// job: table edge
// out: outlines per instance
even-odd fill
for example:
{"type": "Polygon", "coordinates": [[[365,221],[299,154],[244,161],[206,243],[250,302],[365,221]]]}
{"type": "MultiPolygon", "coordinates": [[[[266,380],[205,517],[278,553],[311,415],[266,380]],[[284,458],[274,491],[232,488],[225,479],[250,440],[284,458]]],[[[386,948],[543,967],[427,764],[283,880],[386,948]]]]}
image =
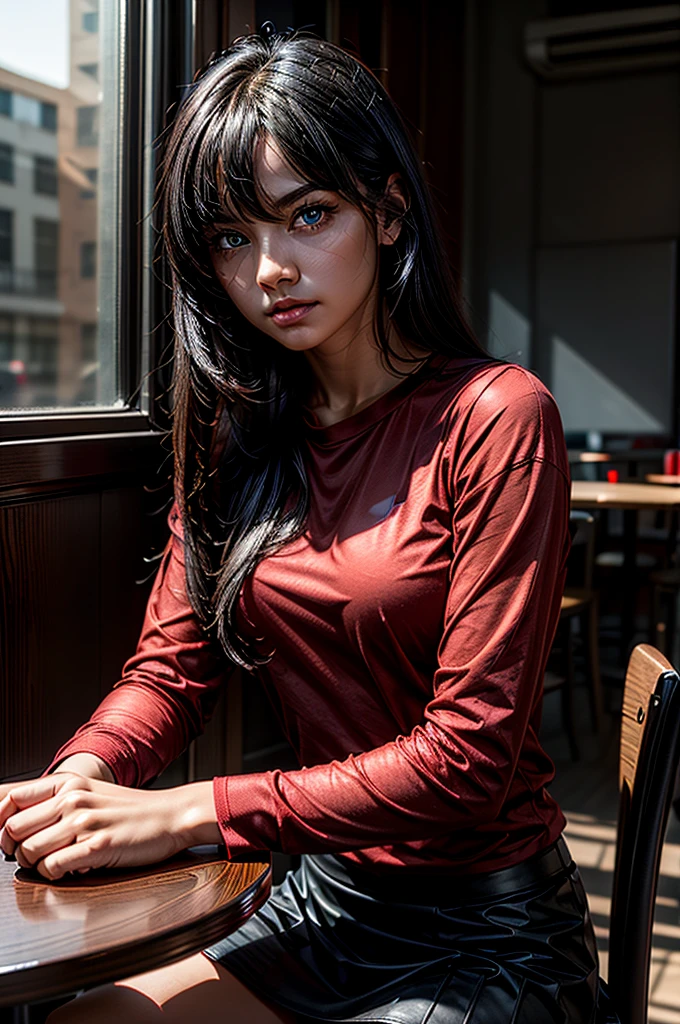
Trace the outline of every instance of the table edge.
{"type": "Polygon", "coordinates": [[[128,942],[112,950],[98,950],[77,959],[52,961],[22,970],[9,970],[0,976],[0,1008],[39,1002],[87,988],[133,976],[173,963],[199,952],[239,927],[266,902],[270,895],[272,884],[272,866],[270,862],[267,870],[244,891],[241,897],[237,914],[230,908],[220,908],[189,926],[174,926],[161,933],[149,936],[140,942],[128,942]],[[130,969],[130,956],[134,952],[135,966],[130,969]],[[102,966],[104,957],[111,961],[102,966]]]}

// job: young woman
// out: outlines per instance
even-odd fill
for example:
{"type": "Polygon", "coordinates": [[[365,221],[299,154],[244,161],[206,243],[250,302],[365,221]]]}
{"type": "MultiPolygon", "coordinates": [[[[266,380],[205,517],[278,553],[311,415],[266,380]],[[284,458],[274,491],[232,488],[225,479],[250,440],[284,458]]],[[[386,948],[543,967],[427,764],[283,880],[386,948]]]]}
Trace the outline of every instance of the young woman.
{"type": "Polygon", "coordinates": [[[59,752],[43,779],[9,788],[0,804],[3,849],[50,878],[95,867],[152,863],[198,842],[223,841],[230,856],[266,849],[303,855],[264,907],[237,931],[195,958],[91,991],[56,1011],[53,1021],[185,1021],[190,1015],[213,1021],[388,1021],[397,1024],[521,1024],[602,1019],[597,954],[583,886],[562,838],[563,814],[545,789],[554,771],[538,740],[543,672],[557,622],[568,548],[569,476],[559,413],[549,392],[531,372],[486,357],[460,315],[420,167],[397,112],[376,78],[354,56],[306,34],[277,35],[269,24],[259,34],[238,40],[205,70],[181,104],[168,145],[161,185],[167,254],[172,268],[176,343],[174,422],[176,501],[170,516],[172,535],[153,589],[137,653],[93,716],[59,752]],[[169,790],[139,790],[185,748],[209,717],[225,672],[235,664],[251,672],[247,685],[263,685],[300,760],[300,769],[218,778],[169,790]]]}

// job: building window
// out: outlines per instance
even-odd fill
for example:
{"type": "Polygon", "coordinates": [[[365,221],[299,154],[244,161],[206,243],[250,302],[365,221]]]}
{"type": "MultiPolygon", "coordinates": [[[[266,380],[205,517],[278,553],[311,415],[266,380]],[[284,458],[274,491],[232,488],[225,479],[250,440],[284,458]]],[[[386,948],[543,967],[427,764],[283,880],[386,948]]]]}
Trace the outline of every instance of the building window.
{"type": "Polygon", "coordinates": [[[96,187],[98,179],[98,168],[89,168],[87,169],[82,169],[84,174],[91,183],[93,187],[90,189],[84,189],[80,191],[80,199],[92,199],[96,198],[96,187]]]}
{"type": "Polygon", "coordinates": [[[36,98],[25,95],[21,93],[13,93],[13,110],[12,115],[15,121],[31,125],[34,127],[41,127],[41,103],[36,98]]]}
{"type": "Polygon", "coordinates": [[[52,318],[41,318],[29,319],[28,352],[28,369],[32,378],[44,382],[55,381],[57,372],[58,336],[59,335],[58,322],[52,318]]]}
{"type": "Polygon", "coordinates": [[[99,15],[97,11],[85,12],[82,16],[82,27],[85,32],[93,33],[97,33],[99,29],[99,15]]]}
{"type": "Polygon", "coordinates": [[[34,158],[34,192],[41,194],[56,196],[58,192],[57,163],[55,159],[36,155],[34,158]]]}
{"type": "Polygon", "coordinates": [[[83,242],[80,248],[80,274],[81,278],[91,279],[96,276],[96,242],[83,242]]]}
{"type": "Polygon", "coordinates": [[[12,266],[13,262],[13,210],[0,209],[0,267],[8,268],[12,266]]]}
{"type": "Polygon", "coordinates": [[[6,142],[0,142],[0,181],[7,183],[14,183],[14,148],[6,142]]]}
{"type": "Polygon", "coordinates": [[[98,63],[92,63],[88,64],[82,64],[78,65],[80,71],[85,74],[92,78],[96,81],[99,81],[99,67],[98,63]]]}
{"type": "Polygon", "coordinates": [[[0,315],[0,408],[10,408],[16,405],[22,380],[19,372],[24,368],[15,362],[15,324],[13,316],[0,315]]]}
{"type": "Polygon", "coordinates": [[[58,256],[59,240],[59,222],[45,219],[36,218],[34,222],[34,259],[36,283],[36,293],[43,296],[56,296],[57,286],[58,256]]]}
{"type": "Polygon", "coordinates": [[[4,88],[0,88],[0,115],[11,117],[13,112],[12,109],[13,106],[12,101],[12,92],[4,88]]]}
{"type": "Polygon", "coordinates": [[[77,108],[77,144],[80,146],[90,146],[94,147],[98,145],[99,137],[99,106],[85,106],[77,108]]]}
{"type": "MultiPolygon", "coordinates": [[[[6,364],[13,358],[14,352],[14,338],[15,334],[14,317],[10,315],[0,315],[0,370],[3,369],[3,363],[6,364]]],[[[0,378],[0,391],[2,385],[0,378]]]]}
{"type": "Polygon", "coordinates": [[[57,128],[57,107],[54,103],[42,102],[41,105],[41,113],[40,124],[43,129],[52,132],[56,132],[57,128]]]}

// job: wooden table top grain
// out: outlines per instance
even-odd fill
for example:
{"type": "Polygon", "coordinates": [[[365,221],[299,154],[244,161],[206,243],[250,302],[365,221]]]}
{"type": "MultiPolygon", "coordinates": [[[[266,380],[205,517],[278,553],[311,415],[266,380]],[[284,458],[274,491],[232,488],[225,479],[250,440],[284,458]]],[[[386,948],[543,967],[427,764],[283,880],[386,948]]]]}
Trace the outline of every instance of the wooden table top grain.
{"type": "Polygon", "coordinates": [[[593,481],[572,481],[571,504],[573,508],[589,508],[600,506],[632,510],[657,509],[680,507],[680,488],[659,484],[627,482],[614,483],[593,481]]]}
{"type": "Polygon", "coordinates": [[[6,861],[0,861],[0,1007],[37,1001],[105,982],[141,973],[194,954],[237,928],[268,899],[271,889],[271,859],[235,863],[221,858],[218,847],[198,847],[160,865],[122,871],[94,872],[49,882],[6,861]]]}

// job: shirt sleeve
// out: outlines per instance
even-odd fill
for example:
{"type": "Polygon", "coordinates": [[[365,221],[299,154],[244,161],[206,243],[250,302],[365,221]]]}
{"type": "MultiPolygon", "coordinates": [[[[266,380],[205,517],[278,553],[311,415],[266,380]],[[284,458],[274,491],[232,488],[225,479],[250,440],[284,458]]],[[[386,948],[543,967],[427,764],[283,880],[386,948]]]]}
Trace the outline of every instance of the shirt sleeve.
{"type": "Polygon", "coordinates": [[[57,753],[45,773],[51,772],[64,758],[76,753],[88,752],[98,756],[109,766],[118,784],[138,787],[153,779],[186,748],[193,738],[202,732],[212,713],[230,665],[215,643],[207,638],[191,606],[186,593],[182,529],[177,509],[173,506],[169,516],[171,537],[165,550],[149,599],[136,653],[124,666],[121,678],[93,713],[91,717],[57,753]]]}
{"type": "Polygon", "coordinates": [[[558,620],[569,546],[569,477],[560,416],[550,393],[530,374],[516,367],[509,375],[500,374],[452,421],[441,464],[442,490],[451,515],[452,557],[444,619],[430,698],[419,725],[379,747],[339,760],[291,771],[272,771],[214,779],[213,786],[218,822],[230,857],[261,848],[289,853],[338,852],[433,837],[482,824],[498,817],[514,776],[529,721],[540,703],[545,666],[558,620]]]}

